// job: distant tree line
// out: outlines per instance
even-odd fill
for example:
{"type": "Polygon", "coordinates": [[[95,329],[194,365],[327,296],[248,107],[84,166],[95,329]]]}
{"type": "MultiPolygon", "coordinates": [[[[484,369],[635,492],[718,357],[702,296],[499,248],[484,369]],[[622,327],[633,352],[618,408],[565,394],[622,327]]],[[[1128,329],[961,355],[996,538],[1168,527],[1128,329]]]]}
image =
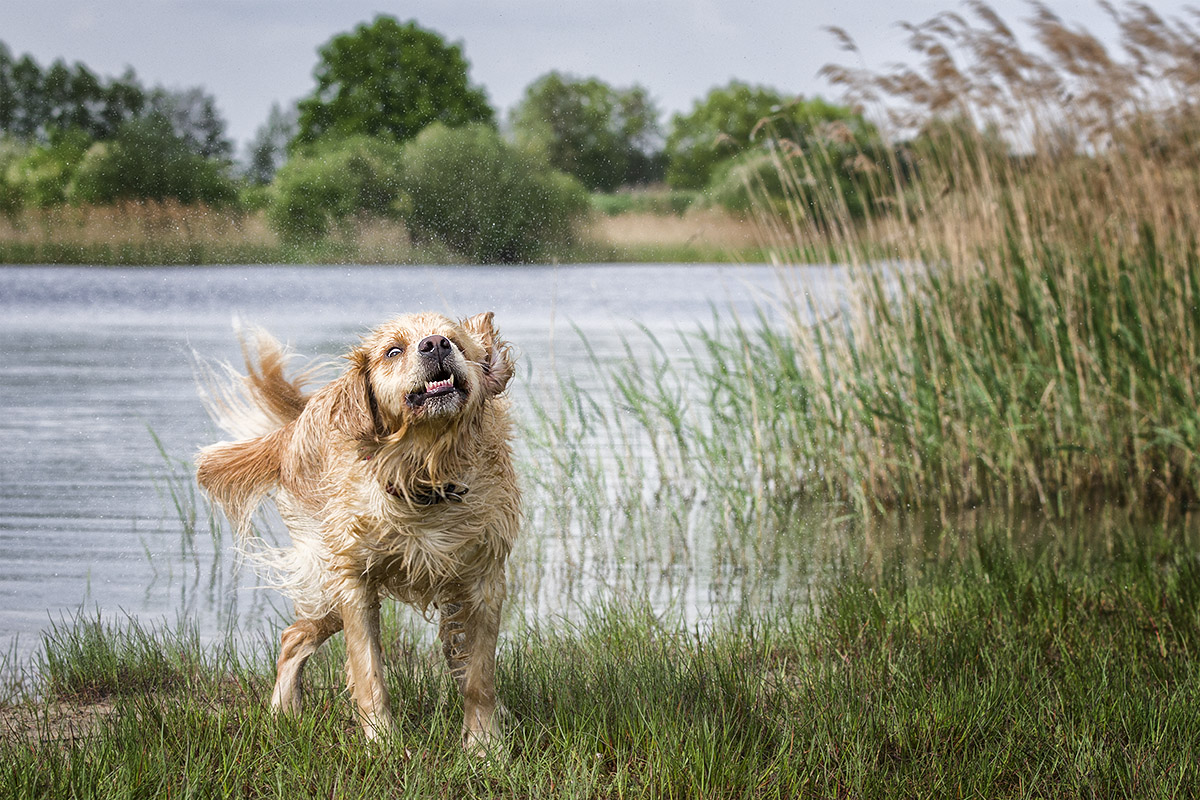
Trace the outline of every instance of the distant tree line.
{"type": "Polygon", "coordinates": [[[16,59],[8,47],[0,42],[0,135],[5,143],[0,148],[0,209],[53,205],[65,202],[107,203],[123,200],[174,199],[184,203],[218,203],[231,201],[238,193],[229,176],[233,148],[214,98],[200,87],[177,90],[144,86],[131,68],[118,78],[102,78],[80,63],[70,65],[60,59],[44,68],[28,53],[16,59]]]}
{"type": "Polygon", "coordinates": [[[782,196],[779,165],[802,154],[805,183],[838,188],[853,213],[867,201],[869,169],[886,160],[878,132],[850,109],[735,81],[712,90],[688,112],[673,115],[664,130],[661,112],[644,86],[614,87],[598,79],[551,72],[534,81],[507,117],[503,134],[483,89],[472,84],[462,47],[417,24],[382,16],[333,38],[319,49],[313,91],[290,108],[274,104],[238,166],[214,99],[200,87],[174,91],[144,86],[130,68],[118,78],[99,77],[85,66],[57,60],[46,68],[0,44],[0,211],[73,202],[165,199],[263,208],[284,238],[301,241],[333,235],[367,215],[401,219],[414,237],[428,237],[478,259],[527,260],[545,252],[537,231],[557,242],[571,239],[571,220],[587,209],[586,193],[659,185],[736,210],[748,208],[747,185],[770,197],[782,196]]]}
{"type": "Polygon", "coordinates": [[[123,126],[134,120],[160,116],[167,120],[173,133],[194,153],[205,158],[230,158],[234,148],[226,133],[226,124],[217,109],[215,99],[199,86],[176,91],[159,87],[145,88],[131,68],[118,78],[101,78],[80,62],[70,66],[60,58],[44,69],[28,53],[15,59],[10,49],[0,41],[0,133],[19,141],[46,143],[69,131],[99,142],[116,137],[123,126]]]}

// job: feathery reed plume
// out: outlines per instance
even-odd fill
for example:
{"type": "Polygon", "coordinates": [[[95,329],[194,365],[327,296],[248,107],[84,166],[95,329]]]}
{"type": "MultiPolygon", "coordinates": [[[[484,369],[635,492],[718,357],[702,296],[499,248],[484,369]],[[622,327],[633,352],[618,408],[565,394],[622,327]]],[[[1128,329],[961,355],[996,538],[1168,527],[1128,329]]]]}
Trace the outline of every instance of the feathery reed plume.
{"type": "MultiPolygon", "coordinates": [[[[795,378],[790,386],[769,388],[804,399],[793,425],[770,420],[772,480],[851,500],[860,508],[903,506],[1041,505],[1059,509],[1094,498],[1172,509],[1200,498],[1200,370],[1200,259],[1193,232],[1200,228],[1200,109],[1192,99],[1200,74],[1200,37],[1183,21],[1165,19],[1144,5],[1103,6],[1119,28],[1121,54],[1036,3],[1029,24],[1036,46],[1028,47],[990,7],[974,0],[966,17],[947,12],[904,28],[917,63],[875,72],[866,67],[827,66],[822,73],[854,102],[872,104],[893,142],[871,177],[866,217],[852,219],[844,198],[831,191],[795,191],[821,168],[822,152],[775,153],[786,202],[754,185],[760,233],[782,264],[830,260],[850,265],[854,290],[840,309],[814,309],[830,320],[814,329],[797,324],[786,343],[742,330],[727,352],[754,351],[755,373],[732,386],[726,399],[735,407],[770,404],[757,380],[764,358],[795,378]]],[[[846,31],[834,30],[843,48],[858,52],[846,31]]],[[[758,428],[743,436],[750,447],[767,431],[758,428]]]]}

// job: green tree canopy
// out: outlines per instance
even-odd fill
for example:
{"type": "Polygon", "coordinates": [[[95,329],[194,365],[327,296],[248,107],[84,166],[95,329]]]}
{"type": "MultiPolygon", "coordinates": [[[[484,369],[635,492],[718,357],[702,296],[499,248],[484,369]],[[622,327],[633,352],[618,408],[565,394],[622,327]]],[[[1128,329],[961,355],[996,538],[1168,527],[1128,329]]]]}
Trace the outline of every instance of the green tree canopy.
{"type": "Polygon", "coordinates": [[[676,189],[702,189],[708,185],[721,163],[777,135],[791,140],[802,147],[822,123],[841,121],[858,125],[862,120],[848,108],[827,103],[819,98],[805,100],[787,96],[772,88],[734,81],[726,86],[712,89],[704,99],[696,102],[690,114],[674,114],[666,144],[667,163],[667,182],[676,189]]]}
{"type": "Polygon", "coordinates": [[[550,167],[543,160],[504,141],[494,128],[479,123],[452,129],[435,123],[404,147],[404,185],[410,201],[404,221],[415,236],[438,240],[478,263],[537,261],[573,240],[573,221],[588,208],[586,194],[576,180],[550,167]]]}
{"type": "Polygon", "coordinates": [[[415,22],[401,23],[392,17],[380,15],[370,24],[361,24],[351,33],[339,34],[320,48],[315,74],[317,85],[311,95],[299,102],[298,143],[310,143],[327,136],[338,138],[361,134],[376,137],[387,136],[400,143],[410,139],[435,120],[452,127],[472,122],[493,123],[494,114],[482,89],[469,84],[467,63],[459,45],[448,45],[440,34],[419,27],[415,22]]]}
{"type": "Polygon", "coordinates": [[[200,202],[218,204],[235,200],[236,191],[225,170],[227,165],[223,162],[206,158],[194,152],[186,141],[175,133],[170,120],[157,114],[125,122],[112,140],[94,144],[84,156],[67,191],[69,199],[87,203],[108,203],[120,200],[155,200],[174,199],[185,204],[200,202]]]}
{"type": "Polygon", "coordinates": [[[273,103],[266,120],[257,130],[254,137],[247,146],[245,177],[253,184],[261,186],[270,183],[277,172],[286,160],[288,143],[295,137],[298,129],[298,118],[295,109],[284,110],[278,103],[273,103]]]}
{"type": "Polygon", "coordinates": [[[44,69],[29,54],[15,59],[7,47],[0,41],[0,133],[23,141],[54,142],[67,132],[79,132],[93,140],[111,140],[128,121],[158,115],[168,120],[176,137],[184,141],[192,153],[205,157],[229,158],[233,146],[226,135],[226,124],[217,109],[215,98],[200,87],[172,91],[160,87],[146,90],[130,68],[120,78],[101,78],[80,62],[70,66],[60,58],[44,69]]]}
{"type": "Polygon", "coordinates": [[[551,72],[529,85],[522,101],[512,112],[511,125],[518,144],[541,154],[555,167],[578,178],[587,189],[610,191],[622,185],[648,182],[662,176],[655,172],[660,167],[661,131],[658,111],[645,89],[636,85],[627,89],[615,89],[597,78],[582,79],[551,72]]]}
{"type": "Polygon", "coordinates": [[[156,114],[168,120],[176,137],[185,143],[190,151],[205,158],[230,159],[234,147],[226,135],[226,123],[216,107],[215,97],[198,86],[186,89],[173,91],[159,88],[149,93],[147,105],[149,114],[156,114]]]}
{"type": "Polygon", "coordinates": [[[70,66],[60,58],[44,69],[28,54],[15,59],[7,46],[0,42],[0,131],[14,138],[29,141],[47,141],[61,131],[77,130],[94,139],[108,138],[114,135],[122,123],[142,113],[146,102],[146,93],[131,70],[118,79],[102,79],[81,63],[70,66]]]}
{"type": "Polygon", "coordinates": [[[402,171],[400,146],[388,140],[361,136],[322,141],[292,158],[279,170],[275,182],[275,197],[270,209],[270,219],[274,227],[289,241],[309,241],[319,239],[334,229],[343,228],[357,219],[367,217],[397,218],[406,206],[400,178],[402,171]]]}

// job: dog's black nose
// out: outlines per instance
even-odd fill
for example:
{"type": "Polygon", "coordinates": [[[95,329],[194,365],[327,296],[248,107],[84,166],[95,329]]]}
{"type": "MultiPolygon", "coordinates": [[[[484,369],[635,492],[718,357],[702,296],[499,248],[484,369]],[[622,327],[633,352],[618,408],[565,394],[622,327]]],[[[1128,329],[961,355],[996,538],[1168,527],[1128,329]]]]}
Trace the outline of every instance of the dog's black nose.
{"type": "Polygon", "coordinates": [[[452,347],[450,341],[445,337],[441,335],[433,335],[424,338],[418,344],[418,352],[428,357],[436,359],[439,363],[450,354],[452,347]]]}

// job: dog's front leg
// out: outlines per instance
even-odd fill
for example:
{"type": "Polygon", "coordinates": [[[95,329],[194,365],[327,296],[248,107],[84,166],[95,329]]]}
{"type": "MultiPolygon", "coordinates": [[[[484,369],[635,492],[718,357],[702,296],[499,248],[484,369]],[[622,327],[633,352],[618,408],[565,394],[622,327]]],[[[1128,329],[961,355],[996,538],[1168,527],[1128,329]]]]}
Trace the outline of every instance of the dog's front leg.
{"type": "Polygon", "coordinates": [[[495,671],[496,651],[500,619],[501,601],[497,600],[465,605],[459,613],[462,618],[461,654],[457,653],[458,659],[448,659],[453,669],[456,665],[461,674],[457,675],[464,700],[463,747],[470,751],[485,752],[498,736],[499,732],[495,717],[497,702],[495,688],[495,671]]]}
{"type": "Polygon", "coordinates": [[[385,679],[381,646],[380,607],[377,590],[363,586],[349,592],[341,608],[347,654],[347,663],[351,693],[366,737],[372,739],[390,732],[394,726],[385,679]]]}

